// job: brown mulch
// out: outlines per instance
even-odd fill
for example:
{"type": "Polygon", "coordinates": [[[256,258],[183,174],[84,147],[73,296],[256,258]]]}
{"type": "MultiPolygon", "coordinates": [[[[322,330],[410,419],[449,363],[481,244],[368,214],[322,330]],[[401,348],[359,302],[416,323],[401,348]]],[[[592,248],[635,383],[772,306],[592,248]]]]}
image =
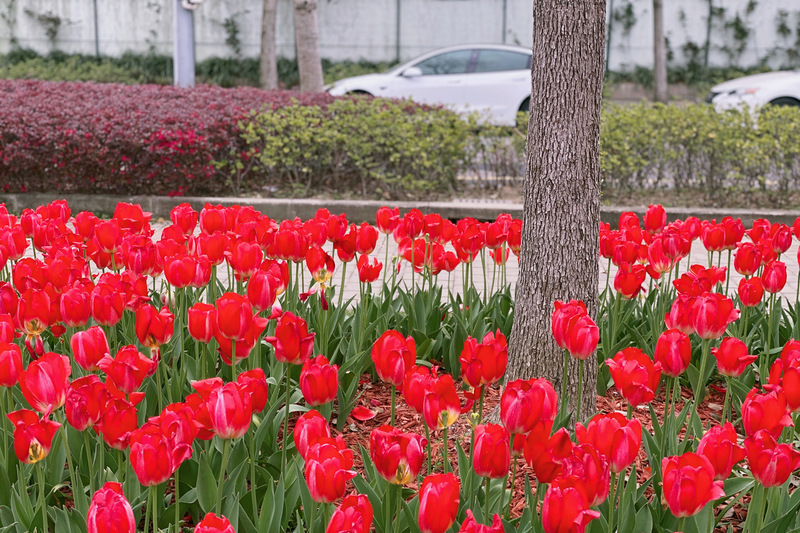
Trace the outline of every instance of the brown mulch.
{"type": "MultiPolygon", "coordinates": [[[[362,422],[349,417],[342,434],[349,447],[355,451],[355,469],[363,473],[363,465],[359,452],[360,446],[369,451],[369,440],[372,430],[390,422],[391,386],[379,381],[372,383],[368,374],[362,378],[361,389],[363,395],[357,405],[367,407],[377,414],[373,419],[362,422]]],[[[719,423],[724,397],[724,390],[712,385],[708,389],[707,396],[698,408],[698,414],[705,427],[719,423]]],[[[535,493],[535,476],[522,457],[517,457],[517,475],[514,487],[511,509],[511,517],[520,516],[525,507],[524,487],[526,476],[530,481],[535,493]]],[[[403,431],[425,435],[424,420],[402,399],[402,394],[397,393],[395,427],[403,431]]],[[[457,453],[453,440],[459,442],[468,454],[471,431],[466,413],[448,430],[448,454],[453,470],[457,471],[457,453]]],[[[597,409],[598,413],[627,412],[627,402],[612,388],[603,396],[597,396],[597,409]]],[[[739,525],[744,522],[747,497],[733,508],[721,521],[716,531],[725,533],[730,524],[736,532],[742,531],[739,525]]],[[[431,432],[431,442],[434,473],[442,471],[442,431],[431,432]]],[[[635,463],[638,484],[642,484],[651,477],[651,470],[643,444],[635,463]]],[[[487,387],[484,404],[485,417],[499,405],[501,388],[497,385],[487,387]]],[[[641,422],[645,431],[652,433],[653,428],[648,406],[642,406],[633,410],[633,415],[641,422]]],[[[650,402],[660,421],[664,421],[665,395],[662,387],[658,396],[650,402]]],[[[680,398],[676,403],[676,412],[683,408],[685,404],[693,399],[694,392],[687,387],[682,387],[680,398]]],[[[651,500],[655,495],[651,486],[644,495],[651,500]]],[[[417,483],[411,483],[408,488],[418,489],[417,483]]],[[[721,512],[725,505],[719,505],[716,512],[721,512]]],[[[424,464],[420,479],[426,473],[424,464]]]]}

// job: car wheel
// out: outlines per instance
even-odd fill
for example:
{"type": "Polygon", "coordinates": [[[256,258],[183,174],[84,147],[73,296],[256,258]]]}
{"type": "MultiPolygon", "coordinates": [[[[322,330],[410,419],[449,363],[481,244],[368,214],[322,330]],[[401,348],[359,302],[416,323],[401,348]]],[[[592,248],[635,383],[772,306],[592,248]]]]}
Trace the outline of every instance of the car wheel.
{"type": "Polygon", "coordinates": [[[519,108],[519,111],[524,112],[529,112],[530,102],[530,98],[526,98],[522,103],[519,108]]]}
{"type": "Polygon", "coordinates": [[[783,106],[792,106],[796,107],[800,106],[800,100],[790,97],[779,97],[769,102],[770,105],[783,106]]]}

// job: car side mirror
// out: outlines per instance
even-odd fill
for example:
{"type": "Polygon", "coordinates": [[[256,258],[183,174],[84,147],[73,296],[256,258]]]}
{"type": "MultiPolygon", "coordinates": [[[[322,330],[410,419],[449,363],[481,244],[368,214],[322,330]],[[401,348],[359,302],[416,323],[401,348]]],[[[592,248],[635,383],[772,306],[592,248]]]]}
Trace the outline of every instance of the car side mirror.
{"type": "Polygon", "coordinates": [[[423,74],[420,68],[416,67],[409,67],[402,72],[402,76],[406,78],[414,78],[421,77],[423,74]]]}

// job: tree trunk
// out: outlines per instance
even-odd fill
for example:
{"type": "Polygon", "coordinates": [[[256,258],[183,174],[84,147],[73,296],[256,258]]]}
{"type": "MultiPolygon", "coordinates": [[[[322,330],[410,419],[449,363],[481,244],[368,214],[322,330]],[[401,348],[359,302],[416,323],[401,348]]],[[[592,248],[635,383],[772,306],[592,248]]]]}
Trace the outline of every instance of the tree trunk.
{"type": "Polygon", "coordinates": [[[276,29],[277,7],[277,0],[263,0],[259,69],[260,82],[261,88],[268,90],[278,89],[278,83],[276,49],[276,29]]]}
{"type": "Polygon", "coordinates": [[[298,68],[300,80],[300,91],[305,92],[321,92],[323,85],[323,77],[319,50],[316,12],[317,4],[316,0],[294,0],[294,21],[298,68]]]}
{"type": "Polygon", "coordinates": [[[668,103],[668,97],[667,72],[666,59],[666,45],[664,32],[663,15],[663,0],[653,0],[654,32],[654,100],[657,102],[668,103]]]}
{"type": "MultiPolygon", "coordinates": [[[[585,302],[591,316],[596,317],[598,305],[598,236],[600,193],[600,165],[599,142],[604,53],[605,0],[533,0],[533,45],[531,110],[528,133],[528,167],[523,188],[524,202],[522,243],[514,322],[510,341],[507,380],[544,376],[561,391],[564,352],[556,344],[551,335],[551,317],[555,300],[581,299],[585,302]]],[[[597,365],[593,356],[585,362],[583,385],[584,393],[578,420],[584,420],[595,411],[597,365]]],[[[573,409],[577,400],[578,363],[571,359],[567,380],[570,399],[573,409]]]]}

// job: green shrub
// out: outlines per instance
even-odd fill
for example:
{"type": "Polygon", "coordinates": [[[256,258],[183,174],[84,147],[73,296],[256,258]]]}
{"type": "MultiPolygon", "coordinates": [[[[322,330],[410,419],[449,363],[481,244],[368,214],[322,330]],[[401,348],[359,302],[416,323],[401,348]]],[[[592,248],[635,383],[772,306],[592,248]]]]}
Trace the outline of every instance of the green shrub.
{"type": "Polygon", "coordinates": [[[391,198],[416,197],[449,190],[455,186],[455,179],[462,165],[469,128],[467,124],[452,112],[435,108],[424,108],[410,102],[365,98],[343,98],[326,105],[303,106],[297,105],[256,113],[239,123],[249,150],[233,161],[240,184],[247,187],[266,186],[305,195],[321,191],[391,198]],[[241,170],[252,168],[248,177],[241,170]]]}

